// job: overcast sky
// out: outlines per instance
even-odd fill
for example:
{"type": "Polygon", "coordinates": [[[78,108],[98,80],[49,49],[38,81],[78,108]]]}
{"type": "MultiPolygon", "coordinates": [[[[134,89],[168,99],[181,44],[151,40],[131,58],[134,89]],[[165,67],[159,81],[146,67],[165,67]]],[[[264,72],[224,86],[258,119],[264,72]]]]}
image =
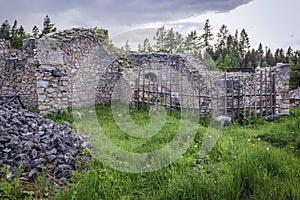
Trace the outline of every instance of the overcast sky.
{"type": "Polygon", "coordinates": [[[298,0],[106,0],[30,0],[0,0],[0,21],[2,22],[7,19],[12,24],[14,19],[24,26],[26,32],[31,32],[32,27],[36,25],[41,29],[44,16],[49,15],[51,19],[56,25],[57,29],[62,29],[74,27],[96,27],[108,29],[111,37],[116,44],[124,44],[127,39],[132,46],[141,41],[147,36],[150,40],[157,29],[163,25],[171,27],[180,32],[186,34],[193,30],[197,30],[200,34],[206,19],[210,19],[214,34],[217,33],[222,24],[226,24],[232,33],[237,29],[245,28],[249,35],[252,47],[257,48],[259,42],[273,49],[280,47],[286,49],[289,45],[296,49],[300,49],[300,24],[298,21],[300,18],[300,1],[298,0]]]}

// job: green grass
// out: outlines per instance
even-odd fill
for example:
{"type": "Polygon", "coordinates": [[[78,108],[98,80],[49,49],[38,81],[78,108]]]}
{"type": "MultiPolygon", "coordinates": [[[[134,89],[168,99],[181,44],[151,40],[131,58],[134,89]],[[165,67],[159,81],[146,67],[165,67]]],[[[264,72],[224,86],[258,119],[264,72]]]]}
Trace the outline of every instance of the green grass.
{"type": "MultiPolygon", "coordinates": [[[[143,199],[147,200],[168,199],[237,199],[300,199],[300,109],[291,109],[291,116],[285,116],[274,122],[267,122],[261,118],[253,119],[244,125],[235,124],[228,128],[223,129],[220,138],[210,153],[203,158],[200,164],[196,164],[201,144],[208,129],[209,120],[205,119],[200,122],[196,135],[187,151],[173,163],[156,171],[144,173],[132,173],[119,171],[108,166],[104,163],[94,158],[88,165],[88,171],[83,173],[76,171],[72,179],[73,184],[55,195],[49,190],[50,197],[58,200],[73,199],[83,200],[96,199],[143,199]]],[[[130,136],[121,130],[116,124],[112,115],[110,105],[97,106],[95,110],[89,108],[75,112],[74,117],[69,112],[54,114],[50,117],[59,122],[66,120],[72,123],[78,132],[83,132],[91,138],[96,137],[91,133],[99,131],[99,123],[103,132],[113,144],[122,149],[132,152],[144,153],[160,149],[171,141],[177,133],[180,122],[180,115],[167,114],[165,125],[160,132],[149,138],[138,138],[130,136]],[[96,115],[98,120],[92,120],[96,115]]],[[[145,126],[151,123],[148,111],[140,111],[130,108],[130,114],[135,123],[145,126]]],[[[48,193],[48,189],[40,189],[43,194],[48,193]]],[[[101,149],[101,143],[97,144],[100,150],[106,150],[101,149]]],[[[146,162],[144,167],[148,167],[146,162]]],[[[39,183],[41,188],[43,184],[39,183]]]]}
{"type": "MultiPolygon", "coordinates": [[[[283,117],[275,122],[268,123],[261,119],[257,122],[242,126],[235,124],[229,128],[223,129],[222,134],[213,150],[197,165],[195,161],[198,157],[200,145],[207,130],[206,126],[199,126],[194,142],[182,157],[166,167],[156,171],[138,174],[118,171],[107,166],[103,163],[95,159],[89,165],[89,171],[83,174],[77,174],[74,186],[67,190],[56,195],[56,199],[173,199],[300,199],[300,163],[299,156],[300,118],[300,110],[294,109],[290,117],[283,117]]],[[[99,106],[96,110],[100,124],[107,137],[121,148],[135,152],[147,152],[158,149],[167,144],[176,133],[180,116],[168,115],[164,128],[155,136],[145,139],[135,138],[127,135],[118,128],[113,119],[109,106],[99,106]]],[[[147,112],[134,110],[131,114],[134,121],[141,125],[148,125],[149,119],[147,112]]]]}

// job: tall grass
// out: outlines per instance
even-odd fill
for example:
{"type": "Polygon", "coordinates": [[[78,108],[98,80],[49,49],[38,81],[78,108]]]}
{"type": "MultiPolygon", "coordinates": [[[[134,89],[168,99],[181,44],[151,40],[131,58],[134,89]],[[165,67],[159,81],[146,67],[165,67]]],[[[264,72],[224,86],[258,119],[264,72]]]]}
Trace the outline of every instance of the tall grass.
{"type": "MultiPolygon", "coordinates": [[[[244,126],[234,125],[222,131],[222,135],[213,150],[196,165],[196,160],[199,155],[199,149],[207,126],[199,126],[194,142],[184,155],[173,163],[162,169],[153,172],[137,174],[118,171],[107,166],[95,159],[89,163],[89,170],[85,173],[76,173],[74,180],[74,186],[67,190],[56,195],[56,199],[165,199],[265,199],[300,199],[300,163],[298,151],[298,140],[300,133],[299,121],[300,115],[300,110],[292,110],[292,115],[288,117],[283,117],[278,122],[252,124],[244,126]]],[[[154,149],[158,149],[169,142],[176,133],[178,122],[178,116],[168,115],[165,127],[155,136],[145,139],[132,138],[121,131],[116,125],[111,114],[109,106],[100,106],[96,109],[99,122],[103,130],[113,142],[117,143],[122,148],[136,152],[148,152],[154,149]]],[[[150,122],[147,112],[138,112],[134,110],[131,117],[139,124],[146,124],[150,122]]]]}

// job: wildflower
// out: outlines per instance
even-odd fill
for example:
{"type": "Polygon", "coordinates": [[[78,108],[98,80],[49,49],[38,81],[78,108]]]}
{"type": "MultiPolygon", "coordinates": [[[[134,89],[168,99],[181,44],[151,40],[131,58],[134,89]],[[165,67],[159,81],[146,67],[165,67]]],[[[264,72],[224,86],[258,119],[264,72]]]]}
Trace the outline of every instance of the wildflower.
{"type": "Polygon", "coordinates": [[[199,146],[196,144],[193,146],[196,148],[199,146]]]}
{"type": "Polygon", "coordinates": [[[259,141],[262,139],[260,138],[256,139],[259,141]]]}
{"type": "Polygon", "coordinates": [[[269,148],[267,146],[266,150],[269,151],[269,148]]]}
{"type": "Polygon", "coordinates": [[[250,140],[252,139],[248,139],[248,142],[252,141],[250,140]]]}

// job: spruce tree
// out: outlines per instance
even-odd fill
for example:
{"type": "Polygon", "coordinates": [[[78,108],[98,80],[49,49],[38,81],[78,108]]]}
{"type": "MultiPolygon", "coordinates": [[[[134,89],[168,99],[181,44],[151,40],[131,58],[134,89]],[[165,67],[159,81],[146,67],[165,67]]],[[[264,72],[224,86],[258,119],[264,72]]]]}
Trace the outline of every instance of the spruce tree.
{"type": "Polygon", "coordinates": [[[0,39],[4,39],[9,40],[10,38],[10,29],[11,31],[10,25],[8,21],[9,20],[5,20],[4,24],[3,22],[0,29],[0,39]]]}
{"type": "Polygon", "coordinates": [[[275,65],[274,58],[273,54],[272,53],[270,48],[268,48],[266,54],[265,59],[268,64],[268,65],[273,66],[275,65]]]}
{"type": "Polygon", "coordinates": [[[32,34],[35,38],[38,37],[39,31],[38,27],[35,25],[32,29],[32,34]]]}
{"type": "Polygon", "coordinates": [[[12,38],[16,36],[18,31],[17,24],[17,20],[15,20],[13,25],[11,29],[11,36],[12,38]]]}
{"type": "Polygon", "coordinates": [[[244,30],[246,29],[242,29],[241,34],[240,32],[239,44],[239,48],[240,52],[244,59],[245,54],[250,48],[250,44],[248,35],[246,31],[244,30]]]}
{"type": "Polygon", "coordinates": [[[20,37],[26,36],[24,35],[26,34],[24,29],[22,25],[21,25],[18,30],[17,32],[17,36],[20,37]]]}
{"type": "Polygon", "coordinates": [[[167,51],[165,47],[166,46],[165,42],[167,35],[167,31],[166,31],[164,26],[160,28],[159,28],[156,33],[154,37],[153,38],[156,43],[154,47],[155,47],[155,51],[160,52],[165,52],[167,51]]]}
{"type": "Polygon", "coordinates": [[[152,50],[152,48],[148,38],[145,38],[144,42],[143,40],[143,46],[141,47],[144,53],[145,52],[151,52],[152,50]]]}
{"type": "Polygon", "coordinates": [[[202,42],[202,47],[206,49],[205,50],[211,54],[213,50],[213,47],[211,43],[212,43],[213,39],[213,34],[211,32],[212,29],[210,24],[209,19],[207,19],[203,28],[204,32],[201,36],[200,39],[202,42]]]}
{"type": "Polygon", "coordinates": [[[186,37],[183,42],[182,47],[183,51],[189,53],[196,53],[198,51],[199,47],[197,41],[197,32],[195,31],[191,31],[186,37]]]}
{"type": "Polygon", "coordinates": [[[52,32],[55,32],[56,30],[55,24],[53,22],[52,24],[50,18],[47,14],[46,17],[44,19],[43,25],[43,29],[41,35],[42,36],[52,32]]]}
{"type": "Polygon", "coordinates": [[[217,52],[218,50],[220,51],[224,51],[225,47],[226,47],[226,43],[228,35],[229,30],[228,29],[226,25],[224,24],[220,27],[219,32],[217,35],[217,42],[215,46],[217,52]]]}

